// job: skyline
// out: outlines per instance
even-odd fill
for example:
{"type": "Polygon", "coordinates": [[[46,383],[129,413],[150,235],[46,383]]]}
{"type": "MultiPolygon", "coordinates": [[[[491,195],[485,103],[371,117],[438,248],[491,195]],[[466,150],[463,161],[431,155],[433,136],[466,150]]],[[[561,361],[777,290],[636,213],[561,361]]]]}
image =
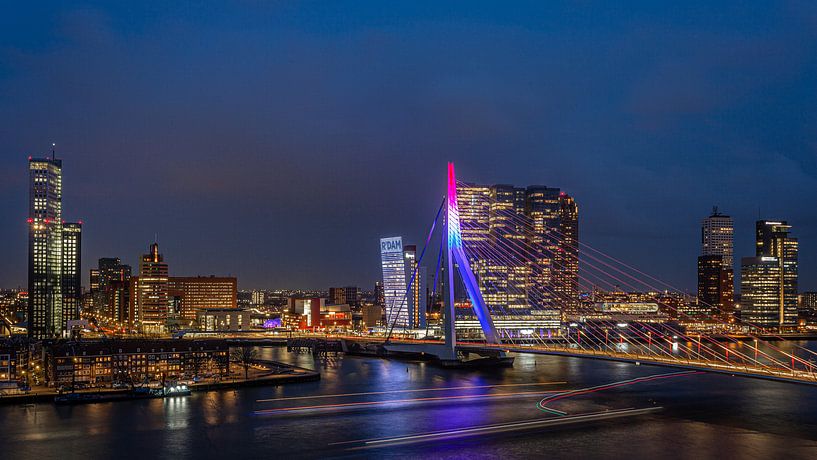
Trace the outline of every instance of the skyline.
{"type": "Polygon", "coordinates": [[[117,256],[134,267],[156,233],[173,275],[237,275],[242,288],[368,286],[379,278],[377,239],[402,234],[407,243],[420,242],[444,191],[443,165],[453,159],[463,180],[480,183],[542,184],[563,189],[575,197],[581,209],[582,241],[693,293],[700,222],[714,205],[735,218],[735,259],[753,255],[753,226],[758,217],[787,220],[801,242],[800,283],[804,292],[817,286],[817,219],[807,204],[817,199],[814,133],[817,96],[816,7],[792,2],[786,9],[759,2],[740,10],[692,3],[684,10],[643,5],[625,13],[606,6],[531,5],[513,12],[476,5],[469,11],[404,6],[386,12],[375,5],[353,6],[355,18],[342,15],[343,5],[325,6],[307,16],[296,6],[209,6],[192,15],[138,5],[124,9],[102,6],[38,5],[3,24],[0,72],[0,152],[0,238],[11,243],[0,265],[0,284],[5,287],[25,286],[26,157],[46,155],[53,141],[64,164],[64,219],[84,221],[83,260],[117,256]]]}

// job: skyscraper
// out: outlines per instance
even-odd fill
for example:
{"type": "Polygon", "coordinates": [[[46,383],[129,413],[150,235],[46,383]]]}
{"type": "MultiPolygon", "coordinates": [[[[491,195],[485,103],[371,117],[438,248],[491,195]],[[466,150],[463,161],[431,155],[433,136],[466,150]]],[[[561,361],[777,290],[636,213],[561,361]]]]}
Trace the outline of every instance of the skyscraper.
{"type": "Polygon", "coordinates": [[[410,282],[410,292],[407,300],[409,317],[409,323],[408,327],[414,329],[426,327],[427,296],[426,289],[426,270],[424,266],[419,266],[417,260],[416,245],[404,245],[404,257],[405,271],[407,279],[407,286],[410,282]]]}
{"type": "Polygon", "coordinates": [[[168,266],[163,260],[163,256],[159,253],[158,244],[154,243],[150,247],[150,252],[141,257],[139,268],[139,277],[131,277],[131,308],[134,325],[140,332],[151,333],[160,333],[165,331],[168,317],[169,294],[168,277],[168,266]]]}
{"type": "Polygon", "coordinates": [[[702,235],[701,240],[702,246],[702,250],[701,254],[705,256],[715,255],[724,257],[723,266],[731,268],[733,265],[733,248],[734,228],[733,219],[729,216],[719,213],[717,207],[713,207],[712,214],[703,220],[702,225],[702,235]]]}
{"type": "Polygon", "coordinates": [[[406,294],[406,268],[404,260],[402,237],[396,237],[384,238],[380,239],[381,261],[383,280],[383,294],[384,298],[387,328],[395,327],[400,328],[405,328],[410,326],[406,294]]]}
{"type": "Polygon", "coordinates": [[[82,291],[81,286],[81,242],[82,222],[75,223],[63,223],[62,228],[62,249],[63,253],[62,272],[63,310],[63,320],[62,329],[67,330],[67,321],[79,318],[82,291]]]}
{"type": "Polygon", "coordinates": [[[52,158],[29,158],[29,167],[30,189],[28,222],[29,226],[28,289],[29,294],[28,307],[28,336],[35,339],[43,339],[57,336],[62,332],[65,321],[63,298],[62,203],[62,161],[55,158],[52,153],[52,158]]]}
{"type": "Polygon", "coordinates": [[[716,315],[722,312],[728,314],[733,312],[734,298],[733,294],[734,276],[731,268],[724,265],[724,257],[719,255],[703,255],[698,257],[698,308],[693,312],[693,316],[709,317],[714,314],[716,315]]]}
{"type": "Polygon", "coordinates": [[[798,240],[790,235],[791,226],[785,221],[777,221],[761,220],[756,223],[756,257],[775,257],[779,266],[778,277],[778,300],[777,311],[780,329],[794,328],[797,324],[798,270],[798,240]]]}
{"type": "Polygon", "coordinates": [[[742,320],[761,329],[779,329],[786,316],[780,314],[780,285],[781,267],[776,257],[743,257],[741,261],[741,278],[740,282],[741,294],[741,316],[742,320]]]}
{"type": "Polygon", "coordinates": [[[558,246],[554,256],[554,266],[555,274],[553,286],[554,292],[560,295],[565,302],[572,305],[577,304],[579,295],[579,278],[578,274],[579,264],[579,240],[578,207],[574,199],[562,191],[559,195],[559,237],[558,246]]]}
{"type": "Polygon", "coordinates": [[[695,311],[705,318],[714,314],[732,315],[734,308],[733,234],[734,228],[732,217],[720,214],[715,206],[711,215],[702,221],[701,234],[701,255],[698,259],[698,307],[695,311]]]}
{"type": "Polygon", "coordinates": [[[457,188],[463,242],[468,246],[472,269],[479,282],[487,307],[493,311],[521,312],[533,308],[559,308],[578,299],[578,208],[574,199],[557,188],[542,186],[517,187],[505,184],[488,186],[462,183],[457,188]]]}

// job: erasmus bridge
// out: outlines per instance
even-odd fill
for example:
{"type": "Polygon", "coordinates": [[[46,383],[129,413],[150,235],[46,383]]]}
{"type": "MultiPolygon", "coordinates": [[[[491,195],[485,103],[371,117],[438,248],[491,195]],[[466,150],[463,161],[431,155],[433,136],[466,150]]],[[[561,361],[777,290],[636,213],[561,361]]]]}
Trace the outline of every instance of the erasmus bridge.
{"type": "MultiPolygon", "coordinates": [[[[559,255],[563,261],[568,256],[577,268],[580,250],[583,257],[579,279],[583,284],[611,289],[646,287],[653,291],[674,290],[657,278],[552,229],[544,239],[522,220],[526,219],[511,209],[495,209],[505,224],[515,228],[517,237],[485,239],[463,237],[477,224],[460,217],[460,209],[464,203],[458,200],[458,185],[453,164],[449,162],[446,196],[431,226],[417,265],[429,253],[437,253],[437,272],[434,283],[444,286],[442,325],[444,340],[414,340],[399,338],[392,318],[383,348],[391,353],[421,353],[436,356],[442,363],[459,364],[469,355],[486,356],[501,362],[508,352],[530,353],[651,365],[794,383],[817,385],[817,353],[786,337],[766,334],[762,328],[734,317],[730,312],[717,311],[717,306],[706,305],[713,313],[709,329],[722,332],[691,332],[679,324],[696,320],[677,304],[658,301],[660,308],[678,321],[640,321],[626,325],[613,315],[596,315],[589,321],[570,323],[570,327],[560,327],[557,336],[530,334],[523,338],[497,326],[496,317],[514,317],[510,304],[491,301],[497,292],[511,292],[516,289],[508,277],[487,276],[493,271],[511,272],[525,282],[515,284],[527,300],[524,311],[527,315],[558,311],[570,311],[578,301],[553,283],[553,266],[549,271],[536,268],[543,259],[553,260],[560,243],[568,242],[575,250],[559,255]],[[469,309],[479,322],[480,340],[458,340],[455,321],[457,310],[469,309]],[[454,286],[460,286],[467,296],[467,301],[457,303],[454,286]],[[440,241],[438,250],[426,251],[436,238],[440,241]],[[740,336],[724,331],[742,330],[740,336]]],[[[408,284],[406,297],[418,275],[416,268],[408,284]]]]}

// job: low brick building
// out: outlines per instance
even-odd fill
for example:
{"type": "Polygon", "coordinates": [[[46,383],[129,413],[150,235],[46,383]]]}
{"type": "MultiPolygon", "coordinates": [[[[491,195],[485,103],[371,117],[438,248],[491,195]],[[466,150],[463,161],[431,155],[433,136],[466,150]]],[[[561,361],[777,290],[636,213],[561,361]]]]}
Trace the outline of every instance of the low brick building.
{"type": "Polygon", "coordinates": [[[84,385],[105,386],[115,382],[133,383],[138,384],[169,379],[191,378],[197,376],[227,376],[229,368],[229,346],[224,340],[189,340],[173,339],[161,340],[120,339],[116,340],[84,341],[62,341],[52,344],[46,351],[46,375],[50,385],[58,386],[80,384],[84,385]]]}

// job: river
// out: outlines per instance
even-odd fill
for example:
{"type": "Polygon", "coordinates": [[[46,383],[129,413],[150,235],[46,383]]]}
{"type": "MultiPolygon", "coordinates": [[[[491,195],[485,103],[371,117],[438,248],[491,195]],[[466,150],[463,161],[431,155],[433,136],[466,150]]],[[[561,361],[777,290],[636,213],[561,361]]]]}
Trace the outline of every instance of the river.
{"type": "Polygon", "coordinates": [[[346,356],[315,360],[311,355],[287,353],[284,348],[263,348],[260,356],[319,370],[323,378],[318,382],[194,394],[188,397],[56,407],[50,404],[0,407],[1,458],[170,458],[419,458],[626,458],[630,459],[681,458],[817,458],[817,387],[707,374],[680,375],[600,389],[545,404],[564,416],[537,409],[539,399],[556,391],[581,389],[676,371],[651,366],[526,354],[517,355],[513,368],[489,370],[443,370],[424,363],[346,356]],[[380,439],[526,420],[541,420],[622,409],[662,408],[653,413],[617,419],[461,437],[411,438],[411,444],[377,446],[380,439]],[[349,395],[312,399],[317,395],[349,395]],[[291,407],[309,407],[301,410],[280,411],[291,407]],[[384,400],[404,400],[383,405],[384,400]],[[376,440],[372,445],[360,440],[376,440]]]}

